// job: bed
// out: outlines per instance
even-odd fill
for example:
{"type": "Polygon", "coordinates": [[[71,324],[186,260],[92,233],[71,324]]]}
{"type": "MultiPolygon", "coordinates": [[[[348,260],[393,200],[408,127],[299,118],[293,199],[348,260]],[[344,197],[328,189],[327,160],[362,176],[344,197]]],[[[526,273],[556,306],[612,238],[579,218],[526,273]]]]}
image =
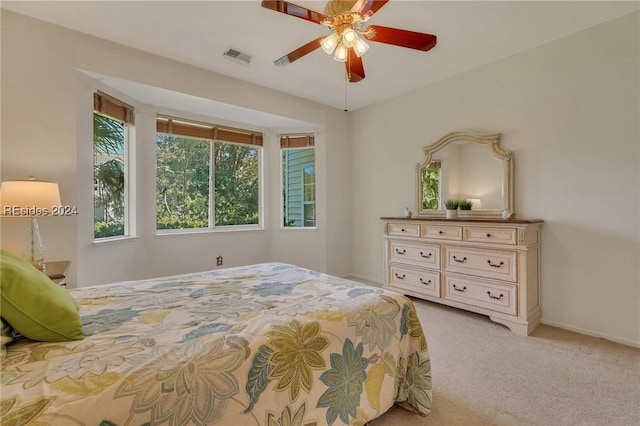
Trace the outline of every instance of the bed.
{"type": "Polygon", "coordinates": [[[76,425],[185,425],[189,424],[234,425],[363,425],[397,404],[422,416],[431,410],[431,373],[427,343],[411,300],[399,294],[287,264],[267,263],[256,265],[68,290],[78,304],[84,339],[64,342],[36,342],[22,338],[8,345],[2,360],[0,422],[4,426],[23,424],[76,425]]]}

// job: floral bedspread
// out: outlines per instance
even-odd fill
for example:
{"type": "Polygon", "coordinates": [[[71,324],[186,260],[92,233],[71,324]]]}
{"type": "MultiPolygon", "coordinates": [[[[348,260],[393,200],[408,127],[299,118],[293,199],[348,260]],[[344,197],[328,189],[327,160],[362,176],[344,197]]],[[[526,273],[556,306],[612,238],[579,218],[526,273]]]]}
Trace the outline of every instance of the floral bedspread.
{"type": "Polygon", "coordinates": [[[286,264],[270,263],[163,278],[112,284],[69,290],[79,304],[85,340],[60,343],[18,341],[10,344],[2,360],[1,381],[0,422],[3,426],[28,424],[49,425],[241,425],[361,425],[381,415],[395,403],[424,416],[431,410],[431,372],[426,340],[411,300],[398,294],[286,264]]]}

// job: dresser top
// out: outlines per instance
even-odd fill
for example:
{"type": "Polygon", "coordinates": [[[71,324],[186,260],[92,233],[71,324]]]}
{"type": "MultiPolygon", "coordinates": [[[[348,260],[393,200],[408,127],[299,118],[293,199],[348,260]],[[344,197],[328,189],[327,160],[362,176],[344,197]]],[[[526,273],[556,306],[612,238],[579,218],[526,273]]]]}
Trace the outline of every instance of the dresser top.
{"type": "Polygon", "coordinates": [[[515,218],[507,219],[471,217],[459,217],[455,219],[448,219],[444,217],[435,217],[415,216],[410,218],[402,217],[381,217],[380,220],[393,221],[419,221],[430,222],[434,221],[443,222],[469,222],[493,224],[525,224],[540,223],[545,222],[541,219],[533,219],[515,218]]]}

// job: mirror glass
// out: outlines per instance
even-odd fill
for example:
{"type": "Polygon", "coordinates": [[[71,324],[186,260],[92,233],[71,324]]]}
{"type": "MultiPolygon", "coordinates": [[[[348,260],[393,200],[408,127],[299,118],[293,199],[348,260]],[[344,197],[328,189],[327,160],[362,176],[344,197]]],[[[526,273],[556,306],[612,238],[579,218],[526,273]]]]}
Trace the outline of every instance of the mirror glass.
{"type": "Polygon", "coordinates": [[[425,160],[417,166],[417,212],[422,215],[444,215],[445,200],[467,200],[472,202],[472,210],[459,210],[458,215],[466,216],[510,217],[512,213],[512,154],[499,148],[499,134],[480,134],[468,132],[457,132],[446,136],[435,143],[424,148],[425,160]]]}

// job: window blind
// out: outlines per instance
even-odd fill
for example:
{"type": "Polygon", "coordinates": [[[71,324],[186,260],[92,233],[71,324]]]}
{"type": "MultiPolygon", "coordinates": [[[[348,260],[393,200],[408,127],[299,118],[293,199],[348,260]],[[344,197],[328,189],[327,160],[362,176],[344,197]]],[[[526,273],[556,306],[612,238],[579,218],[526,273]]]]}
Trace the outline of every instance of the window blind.
{"type": "Polygon", "coordinates": [[[299,133],[295,135],[281,135],[280,140],[280,147],[283,149],[290,148],[294,148],[313,147],[315,144],[315,140],[314,135],[310,134],[300,135],[299,133]]]}
{"type": "Polygon", "coordinates": [[[263,134],[260,132],[235,128],[220,126],[212,124],[200,123],[184,119],[164,116],[157,116],[157,132],[171,135],[227,142],[250,145],[263,146],[263,134]]]}
{"type": "Polygon", "coordinates": [[[134,108],[131,106],[119,100],[99,91],[94,93],[94,112],[98,113],[123,123],[134,125],[134,108]]]}

